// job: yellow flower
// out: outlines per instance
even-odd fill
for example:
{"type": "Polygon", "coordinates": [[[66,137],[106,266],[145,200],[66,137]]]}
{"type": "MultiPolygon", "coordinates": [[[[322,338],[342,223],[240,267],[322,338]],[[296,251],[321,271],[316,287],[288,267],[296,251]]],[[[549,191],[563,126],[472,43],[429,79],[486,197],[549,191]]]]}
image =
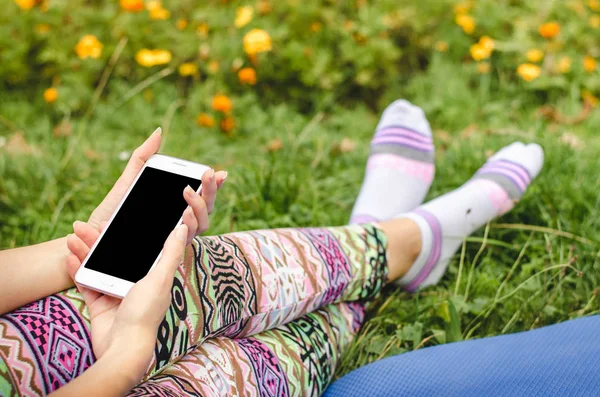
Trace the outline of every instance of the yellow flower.
{"type": "Polygon", "coordinates": [[[202,38],[206,38],[208,35],[209,30],[209,26],[208,24],[203,22],[198,25],[196,29],[196,33],[202,38]]]}
{"type": "Polygon", "coordinates": [[[435,49],[440,52],[446,52],[448,49],[448,43],[444,41],[439,41],[435,43],[435,49]]]}
{"type": "Polygon", "coordinates": [[[144,6],[143,0],[120,0],[120,4],[121,8],[129,12],[138,12],[142,10],[143,10],[144,6]]]}
{"type": "Polygon", "coordinates": [[[466,34],[472,34],[475,28],[476,24],[474,19],[472,16],[464,14],[460,14],[456,16],[455,21],[457,25],[459,25],[466,34]]]}
{"type": "Polygon", "coordinates": [[[37,33],[40,34],[44,34],[49,32],[51,28],[49,24],[43,23],[39,24],[36,24],[34,28],[37,33]]]}
{"type": "Polygon", "coordinates": [[[226,96],[221,94],[217,95],[214,95],[212,103],[212,108],[216,111],[223,113],[229,113],[232,109],[232,103],[230,99],[226,96]]]}
{"type": "Polygon", "coordinates": [[[183,76],[189,76],[196,75],[198,71],[197,65],[193,63],[184,63],[179,66],[178,70],[180,75],[183,76]]]}
{"type": "Polygon", "coordinates": [[[188,23],[187,19],[181,18],[176,21],[176,26],[178,30],[183,30],[187,27],[188,23]]]}
{"type": "Polygon", "coordinates": [[[491,54],[491,50],[490,50],[479,43],[475,43],[477,44],[472,45],[470,49],[470,53],[472,58],[477,61],[481,61],[481,60],[489,58],[491,54]]]}
{"type": "Polygon", "coordinates": [[[44,99],[47,103],[51,103],[55,102],[58,97],[58,92],[56,88],[49,88],[45,90],[43,94],[44,99]]]}
{"type": "Polygon", "coordinates": [[[490,69],[490,63],[488,62],[479,62],[477,65],[477,72],[481,74],[485,74],[489,73],[490,69]]]}
{"type": "Polygon", "coordinates": [[[243,84],[255,85],[257,81],[257,77],[256,72],[253,68],[242,68],[238,73],[238,77],[240,82],[243,84]]]}
{"type": "Polygon", "coordinates": [[[597,62],[596,61],[593,57],[589,56],[585,56],[583,59],[583,64],[584,70],[588,72],[592,72],[596,70],[597,66],[597,62]]]}
{"type": "Polygon", "coordinates": [[[556,70],[560,73],[564,74],[569,72],[571,70],[572,62],[571,58],[567,56],[562,56],[559,60],[556,66],[556,70]]]}
{"type": "Polygon", "coordinates": [[[170,62],[172,58],[172,54],[168,50],[154,49],[156,50],[143,49],[138,51],[135,57],[137,63],[145,67],[149,67],[166,64],[170,62]]]}
{"type": "Polygon", "coordinates": [[[153,20],[165,20],[169,18],[171,13],[166,9],[161,7],[159,8],[153,9],[149,11],[150,18],[153,20]]]}
{"type": "Polygon", "coordinates": [[[229,135],[229,134],[235,127],[235,120],[231,117],[224,117],[220,122],[220,126],[221,130],[229,135]]]}
{"type": "Polygon", "coordinates": [[[101,56],[103,45],[94,35],[84,35],[79,41],[75,47],[75,51],[77,55],[80,59],[84,59],[89,57],[95,59],[99,58],[101,56]]]}
{"type": "Polygon", "coordinates": [[[495,43],[493,39],[486,35],[480,38],[479,43],[481,46],[490,51],[490,52],[494,50],[495,46],[495,43]]]}
{"type": "Polygon", "coordinates": [[[270,34],[264,30],[260,29],[253,29],[245,35],[243,40],[244,48],[245,52],[249,55],[254,55],[261,52],[267,52],[272,50],[272,46],[270,34]]]}
{"type": "Polygon", "coordinates": [[[36,0],[15,0],[15,2],[21,9],[25,10],[29,10],[35,6],[36,2],[36,0]]]}
{"type": "Polygon", "coordinates": [[[600,1],[596,0],[589,0],[588,3],[589,8],[594,11],[600,11],[600,1]]]}
{"type": "Polygon", "coordinates": [[[150,11],[162,8],[162,2],[159,0],[151,0],[146,4],[146,8],[149,12],[150,11]]]}
{"type": "Polygon", "coordinates": [[[239,7],[237,8],[236,17],[234,23],[237,28],[241,28],[245,26],[249,23],[250,23],[253,18],[254,12],[253,7],[249,6],[245,6],[243,7],[239,7]]]}
{"type": "Polygon", "coordinates": [[[527,51],[526,55],[527,59],[531,62],[536,63],[542,60],[544,56],[544,52],[538,49],[531,49],[527,51]]]}
{"type": "Polygon", "coordinates": [[[600,28],[600,15],[594,15],[589,18],[588,25],[593,28],[598,29],[596,28],[600,28]]]}
{"type": "Polygon", "coordinates": [[[171,61],[172,57],[172,55],[170,51],[157,49],[158,50],[153,50],[154,60],[154,65],[160,65],[167,64],[171,61]]]}
{"type": "Polygon", "coordinates": [[[215,122],[214,118],[206,113],[201,113],[197,115],[196,121],[199,126],[208,127],[213,127],[215,123],[215,122]]]}
{"type": "Polygon", "coordinates": [[[553,21],[552,22],[548,22],[543,24],[539,27],[539,32],[541,36],[547,39],[550,39],[556,37],[560,32],[560,26],[557,22],[553,21]]]}
{"type": "Polygon", "coordinates": [[[517,74],[525,81],[529,82],[539,77],[541,73],[541,70],[539,66],[534,64],[529,63],[525,63],[518,66],[517,70],[517,74]]]}

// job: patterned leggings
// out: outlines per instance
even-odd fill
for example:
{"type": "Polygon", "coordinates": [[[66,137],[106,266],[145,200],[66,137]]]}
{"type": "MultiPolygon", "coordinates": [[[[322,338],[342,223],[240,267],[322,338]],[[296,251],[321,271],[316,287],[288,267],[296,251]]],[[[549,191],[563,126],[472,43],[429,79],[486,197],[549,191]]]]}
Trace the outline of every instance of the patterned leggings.
{"type": "MultiPolygon", "coordinates": [[[[193,244],[194,258],[180,266],[174,281],[171,306],[159,328],[153,358],[145,379],[130,392],[130,396],[213,396],[232,395],[257,396],[320,395],[331,380],[338,360],[359,329],[364,317],[364,303],[379,293],[387,278],[386,237],[376,225],[356,225],[336,228],[286,229],[235,233],[212,237],[197,238],[193,244]]],[[[91,345],[88,313],[81,297],[74,288],[30,304],[0,317],[0,396],[35,396],[46,395],[78,376],[95,361],[91,345]]]]}

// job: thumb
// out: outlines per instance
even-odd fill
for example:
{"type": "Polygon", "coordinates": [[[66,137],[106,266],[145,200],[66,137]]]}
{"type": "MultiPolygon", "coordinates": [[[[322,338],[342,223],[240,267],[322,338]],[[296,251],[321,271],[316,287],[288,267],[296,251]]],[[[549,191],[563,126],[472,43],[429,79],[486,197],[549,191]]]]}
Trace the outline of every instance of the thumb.
{"type": "Polygon", "coordinates": [[[188,231],[188,227],[184,224],[180,224],[170,235],[166,241],[163,250],[161,258],[154,269],[150,273],[153,278],[166,282],[170,286],[173,280],[176,271],[180,263],[182,262],[185,250],[188,231]]]}

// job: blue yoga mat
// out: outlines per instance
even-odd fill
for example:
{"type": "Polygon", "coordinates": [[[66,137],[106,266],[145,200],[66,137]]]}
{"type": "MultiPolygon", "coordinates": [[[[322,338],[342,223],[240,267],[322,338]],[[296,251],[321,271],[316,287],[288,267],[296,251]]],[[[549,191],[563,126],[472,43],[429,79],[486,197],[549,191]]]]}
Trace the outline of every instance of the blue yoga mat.
{"type": "Polygon", "coordinates": [[[600,315],[570,321],[526,332],[436,346],[384,359],[353,371],[332,384],[324,394],[328,397],[370,396],[459,396],[463,397],[514,396],[600,396],[600,315]]]}

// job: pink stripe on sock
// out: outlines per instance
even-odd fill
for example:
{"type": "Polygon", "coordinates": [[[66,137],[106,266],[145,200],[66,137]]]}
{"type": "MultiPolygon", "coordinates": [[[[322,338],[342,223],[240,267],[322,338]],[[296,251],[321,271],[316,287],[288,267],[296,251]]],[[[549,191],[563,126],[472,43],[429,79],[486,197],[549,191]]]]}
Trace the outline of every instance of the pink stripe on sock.
{"type": "Polygon", "coordinates": [[[435,169],[434,164],[426,163],[387,153],[371,154],[367,164],[367,170],[383,168],[398,170],[408,175],[415,177],[424,181],[424,182],[431,183],[434,177],[435,169]]]}
{"type": "Polygon", "coordinates": [[[389,128],[384,128],[378,131],[375,135],[376,137],[380,136],[393,135],[402,135],[411,138],[424,143],[431,143],[432,141],[431,137],[427,136],[421,134],[404,128],[398,127],[387,127],[389,128]]]}
{"type": "Polygon", "coordinates": [[[528,172],[526,169],[519,165],[509,161],[505,160],[497,160],[496,163],[511,169],[520,175],[522,178],[527,184],[531,182],[531,178],[528,172]]]}
{"type": "Polygon", "coordinates": [[[508,196],[507,192],[499,185],[493,181],[486,179],[476,179],[471,181],[468,183],[476,184],[478,188],[486,192],[496,212],[496,216],[500,216],[510,211],[514,207],[514,203],[512,199],[508,196]]]}
{"type": "Polygon", "coordinates": [[[378,219],[372,216],[365,214],[358,214],[354,216],[353,216],[350,221],[349,223],[352,224],[359,224],[376,222],[380,221],[378,219]]]}
{"type": "Polygon", "coordinates": [[[510,169],[509,169],[491,164],[481,168],[478,172],[478,174],[494,173],[503,175],[510,179],[522,192],[526,189],[527,185],[521,178],[519,175],[510,169]]]}
{"type": "Polygon", "coordinates": [[[380,137],[376,136],[372,141],[371,144],[375,145],[380,144],[398,144],[409,147],[419,150],[424,151],[434,151],[434,146],[430,143],[421,143],[417,141],[407,138],[398,137],[390,136],[384,136],[380,137]]]}
{"type": "Polygon", "coordinates": [[[432,214],[422,209],[418,209],[413,212],[419,215],[425,219],[431,228],[433,236],[432,247],[426,263],[418,274],[410,283],[405,286],[405,289],[410,292],[414,292],[418,287],[427,277],[431,272],[437,263],[438,263],[441,252],[441,248],[442,236],[441,227],[437,218],[432,214]]]}

